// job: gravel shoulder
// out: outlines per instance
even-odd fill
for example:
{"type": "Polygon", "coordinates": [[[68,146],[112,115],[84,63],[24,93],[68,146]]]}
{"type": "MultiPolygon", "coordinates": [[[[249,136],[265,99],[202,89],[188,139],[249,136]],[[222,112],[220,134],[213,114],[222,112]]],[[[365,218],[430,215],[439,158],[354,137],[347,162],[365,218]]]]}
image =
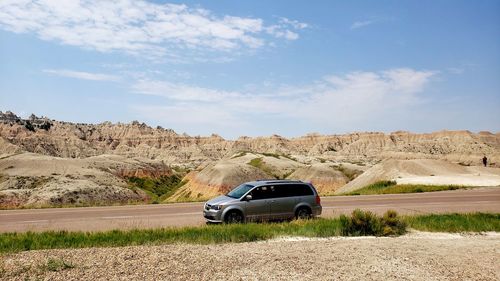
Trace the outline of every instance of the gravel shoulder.
{"type": "Polygon", "coordinates": [[[0,280],[205,280],[389,280],[500,280],[500,233],[472,234],[453,234],[414,232],[407,235],[395,238],[379,238],[369,237],[310,239],[302,238],[281,238],[263,242],[211,245],[192,245],[184,244],[153,246],[138,246],[114,248],[95,248],[33,251],[1,256],[0,280]]]}

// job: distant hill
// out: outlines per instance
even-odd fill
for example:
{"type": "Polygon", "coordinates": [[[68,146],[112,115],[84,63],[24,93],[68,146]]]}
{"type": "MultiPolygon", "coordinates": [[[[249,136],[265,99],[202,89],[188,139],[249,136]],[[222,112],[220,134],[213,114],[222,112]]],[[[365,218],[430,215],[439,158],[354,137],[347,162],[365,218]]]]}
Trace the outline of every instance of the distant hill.
{"type": "Polygon", "coordinates": [[[479,165],[484,154],[495,160],[500,156],[500,133],[495,134],[488,132],[473,133],[469,131],[443,131],[419,134],[402,131],[387,134],[376,132],[364,132],[339,135],[324,135],[314,134],[293,138],[286,138],[276,135],[265,137],[241,137],[236,140],[226,140],[215,134],[205,137],[178,134],[171,129],[153,128],[137,121],[127,124],[106,122],[99,124],[70,123],[32,116],[28,119],[22,119],[10,112],[0,113],[0,155],[12,153],[14,151],[24,151],[66,158],[82,158],[106,154],[112,154],[130,157],[140,157],[165,161],[171,164],[184,165],[194,168],[207,160],[214,161],[244,151],[295,156],[299,158],[318,157],[325,159],[340,159],[355,162],[359,161],[364,162],[370,161],[374,163],[387,158],[408,159],[421,158],[444,159],[468,165],[479,165]]]}

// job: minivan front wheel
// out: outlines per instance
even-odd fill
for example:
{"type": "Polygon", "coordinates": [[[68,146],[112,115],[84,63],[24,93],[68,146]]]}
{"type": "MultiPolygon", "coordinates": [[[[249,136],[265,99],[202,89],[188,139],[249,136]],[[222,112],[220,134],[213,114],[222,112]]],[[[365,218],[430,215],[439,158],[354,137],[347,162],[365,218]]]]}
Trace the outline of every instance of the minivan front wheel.
{"type": "Polygon", "coordinates": [[[312,213],[310,209],[305,207],[300,207],[296,212],[296,219],[310,219],[312,215],[312,213]]]}
{"type": "Polygon", "coordinates": [[[225,217],[225,223],[242,223],[244,219],[242,213],[237,211],[230,211],[225,217]]]}

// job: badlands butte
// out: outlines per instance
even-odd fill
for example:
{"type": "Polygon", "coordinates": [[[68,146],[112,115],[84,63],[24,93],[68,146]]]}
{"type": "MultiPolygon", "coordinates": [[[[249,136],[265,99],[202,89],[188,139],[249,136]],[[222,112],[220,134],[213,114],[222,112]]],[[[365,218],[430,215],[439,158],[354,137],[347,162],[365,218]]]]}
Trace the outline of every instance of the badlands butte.
{"type": "Polygon", "coordinates": [[[205,137],[182,134],[160,127],[153,128],[137,121],[127,124],[106,122],[99,124],[70,123],[32,116],[25,120],[10,112],[0,112],[0,208],[105,205],[135,203],[155,203],[204,200],[222,193],[243,182],[260,179],[297,179],[311,181],[322,195],[331,195],[351,192],[381,180],[393,180],[399,183],[446,184],[478,186],[500,186],[500,133],[460,131],[444,131],[420,134],[401,131],[390,133],[367,132],[338,135],[324,135],[314,134],[293,138],[286,138],[276,135],[265,137],[241,137],[235,140],[227,140],[215,134],[205,137]],[[483,167],[481,161],[483,155],[489,158],[488,167],[483,167]]]}

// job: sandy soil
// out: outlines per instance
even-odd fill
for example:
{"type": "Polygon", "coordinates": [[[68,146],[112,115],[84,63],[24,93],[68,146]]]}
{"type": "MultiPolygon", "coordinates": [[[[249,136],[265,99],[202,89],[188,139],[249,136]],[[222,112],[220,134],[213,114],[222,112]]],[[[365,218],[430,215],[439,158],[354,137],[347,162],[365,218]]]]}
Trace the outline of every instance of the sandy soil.
{"type": "Polygon", "coordinates": [[[355,179],[337,190],[337,194],[351,192],[381,180],[393,180],[400,184],[417,184],[440,185],[450,185],[448,184],[471,186],[496,186],[500,185],[500,168],[475,166],[464,166],[442,160],[423,159],[405,160],[399,160],[391,159],[382,162],[372,167],[355,179]]]}
{"type": "Polygon", "coordinates": [[[247,280],[500,280],[500,233],[489,233],[480,235],[438,234],[416,232],[397,238],[331,238],[325,239],[283,238],[270,241],[238,244],[206,245],[189,245],[137,246],[133,247],[35,251],[13,254],[2,257],[0,276],[4,280],[24,280],[28,279],[53,280],[247,280]],[[63,260],[75,267],[51,272],[46,266],[49,259],[63,260]]]}
{"type": "Polygon", "coordinates": [[[288,179],[293,179],[298,180],[309,181],[314,184],[316,189],[320,195],[333,195],[334,191],[346,184],[350,180],[342,172],[334,169],[332,163],[316,163],[309,166],[299,168],[292,173],[292,174],[288,176],[288,179]]]}

